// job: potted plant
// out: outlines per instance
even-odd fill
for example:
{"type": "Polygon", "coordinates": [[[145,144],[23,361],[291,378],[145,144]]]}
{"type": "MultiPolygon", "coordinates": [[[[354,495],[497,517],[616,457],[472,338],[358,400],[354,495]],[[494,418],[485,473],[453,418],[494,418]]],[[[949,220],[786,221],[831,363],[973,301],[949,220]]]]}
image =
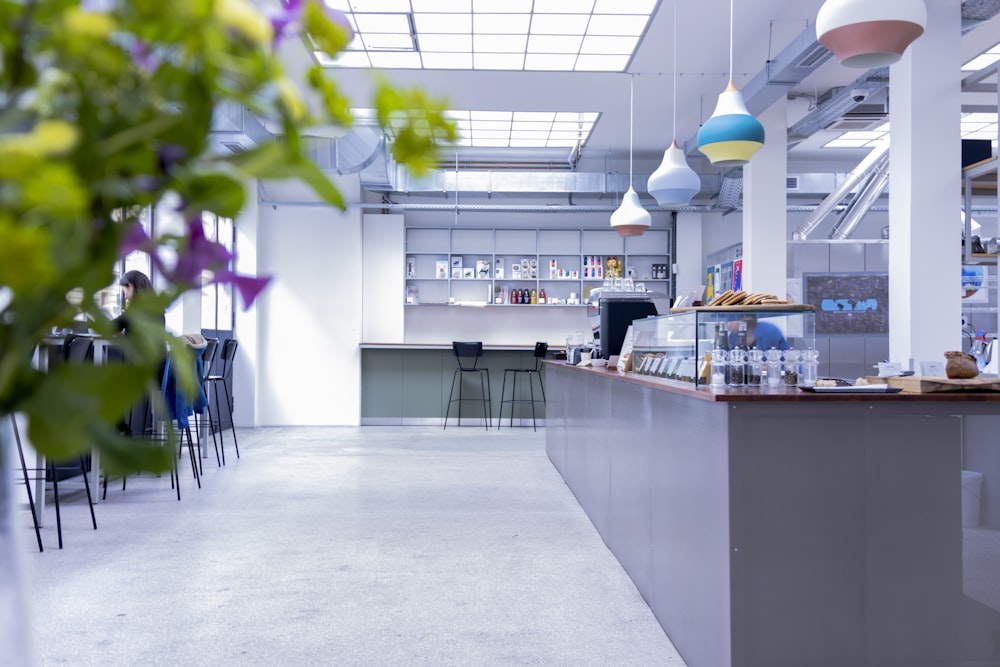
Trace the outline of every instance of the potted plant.
{"type": "MultiPolygon", "coordinates": [[[[314,0],[285,0],[277,14],[269,17],[245,0],[0,0],[0,319],[0,441],[10,414],[23,413],[31,442],[44,456],[67,458],[96,447],[105,465],[131,470],[167,470],[172,452],[122,437],[115,428],[122,414],[145,392],[154,390],[156,369],[163,363],[166,336],[159,319],[167,305],[205,280],[232,283],[248,307],[269,279],[264,276],[241,276],[230,272],[228,251],[204,237],[201,219],[203,210],[234,218],[244,206],[248,180],[300,178],[333,206],[345,206],[339,192],[305,153],[300,131],[311,124],[350,124],[350,102],[317,64],[305,76],[316,109],[308,108],[304,96],[283,70],[274,46],[280,39],[309,39],[320,49],[334,55],[347,46],[353,34],[343,15],[314,0]],[[121,339],[131,363],[123,365],[61,365],[44,374],[32,364],[32,351],[55,329],[70,326],[74,318],[85,317],[100,335],[113,334],[92,295],[112,284],[115,261],[134,248],[147,251],[167,286],[154,296],[135,300],[129,311],[131,335],[121,339]],[[284,132],[282,140],[257,146],[241,154],[220,155],[209,150],[213,111],[221,103],[237,103],[284,132]],[[130,213],[160,201],[171,192],[186,223],[184,232],[148,238],[130,213]]],[[[444,105],[419,93],[381,84],[374,102],[381,123],[400,122],[393,148],[396,159],[419,172],[430,164],[436,143],[454,140],[455,128],[443,115],[444,105]]],[[[10,526],[10,490],[0,492],[0,521],[10,526]]],[[[178,378],[190,391],[194,386],[193,371],[178,378]]],[[[14,473],[4,468],[2,484],[10,484],[14,473]]],[[[180,345],[170,347],[170,355],[186,354],[180,345]]],[[[0,602],[9,589],[0,583],[0,602]]],[[[7,568],[0,579],[16,577],[7,568]]]]}

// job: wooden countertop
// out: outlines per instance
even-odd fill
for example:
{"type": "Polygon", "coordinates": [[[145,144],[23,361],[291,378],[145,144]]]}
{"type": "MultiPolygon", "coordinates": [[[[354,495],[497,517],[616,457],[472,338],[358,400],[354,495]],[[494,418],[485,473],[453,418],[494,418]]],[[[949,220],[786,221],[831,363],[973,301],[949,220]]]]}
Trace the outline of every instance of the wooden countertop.
{"type": "Polygon", "coordinates": [[[802,391],[796,388],[772,388],[768,387],[754,388],[713,388],[706,386],[696,386],[691,383],[620,372],[613,367],[595,368],[574,366],[561,361],[545,360],[545,364],[563,368],[571,372],[599,375],[609,379],[626,382],[710,402],[849,402],[853,403],[892,402],[914,403],[939,402],[959,402],[1000,403],[1000,392],[878,393],[853,393],[819,394],[802,391]]]}

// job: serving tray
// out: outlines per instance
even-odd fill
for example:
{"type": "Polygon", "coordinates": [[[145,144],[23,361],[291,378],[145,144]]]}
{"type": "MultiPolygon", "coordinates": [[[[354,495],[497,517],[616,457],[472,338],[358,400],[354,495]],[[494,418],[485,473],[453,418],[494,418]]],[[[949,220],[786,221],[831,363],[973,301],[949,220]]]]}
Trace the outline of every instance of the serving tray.
{"type": "Polygon", "coordinates": [[[806,386],[799,386],[798,388],[803,391],[822,394],[859,393],[897,393],[903,390],[899,387],[892,387],[886,384],[881,385],[838,386],[828,387],[806,386]]]}

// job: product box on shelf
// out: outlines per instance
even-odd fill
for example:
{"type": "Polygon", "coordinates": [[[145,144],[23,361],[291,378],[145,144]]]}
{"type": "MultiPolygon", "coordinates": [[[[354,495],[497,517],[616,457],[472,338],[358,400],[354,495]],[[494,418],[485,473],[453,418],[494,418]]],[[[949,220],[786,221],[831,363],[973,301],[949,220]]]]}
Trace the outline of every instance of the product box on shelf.
{"type": "Polygon", "coordinates": [[[477,260],[476,265],[476,277],[480,279],[490,279],[490,260],[477,260]]]}
{"type": "Polygon", "coordinates": [[[438,260],[436,263],[436,271],[435,276],[439,279],[447,279],[449,271],[448,270],[448,260],[438,260]]]}
{"type": "Polygon", "coordinates": [[[505,277],[504,273],[505,273],[504,258],[496,258],[494,266],[494,278],[499,279],[504,279],[505,277]]]}

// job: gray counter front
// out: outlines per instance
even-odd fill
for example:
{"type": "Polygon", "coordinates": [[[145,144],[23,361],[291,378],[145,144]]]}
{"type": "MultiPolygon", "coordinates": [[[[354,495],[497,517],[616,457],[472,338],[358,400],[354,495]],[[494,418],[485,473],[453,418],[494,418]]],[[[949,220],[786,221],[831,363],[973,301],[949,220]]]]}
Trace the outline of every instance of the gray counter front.
{"type": "Polygon", "coordinates": [[[611,371],[582,369],[554,362],[547,364],[547,453],[610,548],[627,572],[690,667],[812,667],[1000,665],[1000,603],[995,593],[976,591],[971,577],[964,577],[961,487],[963,416],[1000,413],[1000,395],[948,396],[888,394],[817,396],[792,389],[771,394],[751,391],[717,392],[670,381],[638,378],[611,371]]]}
{"type": "MultiPolygon", "coordinates": [[[[454,372],[457,362],[450,344],[369,344],[361,345],[362,380],[361,423],[365,425],[400,425],[443,424],[454,372]]],[[[489,368],[494,422],[499,415],[504,368],[534,368],[533,345],[486,345],[479,367],[489,368]]],[[[513,404],[513,426],[531,425],[530,403],[520,402],[505,406],[503,426],[509,426],[513,404]]],[[[462,425],[482,423],[482,409],[472,400],[462,406],[462,425]]],[[[527,384],[522,377],[518,384],[516,398],[525,402],[530,396],[527,384]]],[[[544,420],[546,404],[537,397],[536,414],[538,420],[544,420]]],[[[479,388],[477,382],[467,386],[473,396],[478,396],[479,388]]],[[[511,398],[511,388],[508,384],[506,398],[511,398]]],[[[455,412],[453,408],[450,423],[455,423],[455,412]]]]}

